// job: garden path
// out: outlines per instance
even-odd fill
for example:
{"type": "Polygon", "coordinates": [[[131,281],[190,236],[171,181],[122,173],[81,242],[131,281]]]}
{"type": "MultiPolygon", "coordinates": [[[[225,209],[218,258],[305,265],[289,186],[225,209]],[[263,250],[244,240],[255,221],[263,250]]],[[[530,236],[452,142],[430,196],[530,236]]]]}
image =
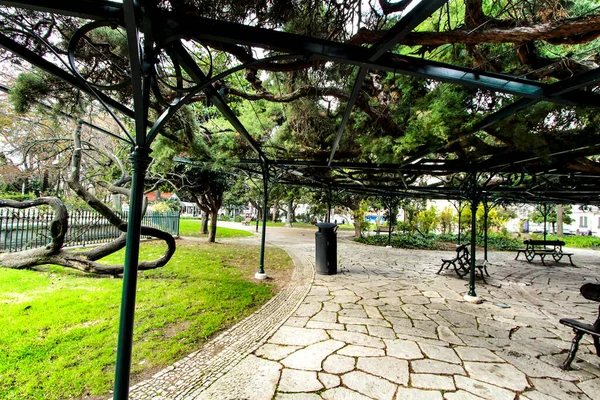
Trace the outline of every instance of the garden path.
{"type": "MultiPolygon", "coordinates": [[[[532,400],[555,399],[600,399],[600,362],[588,337],[584,338],[571,372],[558,369],[569,349],[572,332],[557,322],[562,317],[580,317],[593,322],[598,308],[581,297],[578,290],[583,283],[600,281],[597,265],[600,261],[600,251],[574,250],[575,268],[566,263],[549,263],[548,268],[536,262],[515,261],[513,252],[489,252],[490,274],[487,285],[478,280],[477,294],[486,301],[474,305],[462,299],[469,284],[451,271],[436,275],[441,261],[449,252],[372,247],[351,242],[349,232],[339,231],[338,256],[339,273],[331,276],[314,275],[314,229],[267,228],[267,244],[282,247],[291,255],[297,266],[291,285],[259,311],[221,335],[196,352],[131,389],[131,399],[265,399],[288,400],[333,399],[515,399],[532,400]]],[[[239,239],[240,243],[258,242],[258,234],[255,238],[239,239]]]]}

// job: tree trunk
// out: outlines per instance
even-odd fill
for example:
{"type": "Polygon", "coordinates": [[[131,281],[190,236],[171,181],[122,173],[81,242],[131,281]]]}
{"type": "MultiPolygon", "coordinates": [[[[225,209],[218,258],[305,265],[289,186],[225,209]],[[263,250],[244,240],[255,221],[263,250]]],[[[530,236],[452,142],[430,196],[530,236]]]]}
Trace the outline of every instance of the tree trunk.
{"type": "Polygon", "coordinates": [[[557,213],[556,222],[556,233],[558,237],[562,237],[564,236],[563,227],[563,205],[561,204],[557,204],[556,207],[556,215],[557,213]]]}
{"type": "Polygon", "coordinates": [[[285,226],[291,228],[294,221],[294,200],[293,198],[287,201],[287,217],[285,226]]]}
{"type": "Polygon", "coordinates": [[[279,211],[279,201],[274,201],[273,206],[273,211],[272,220],[273,222],[277,222],[277,219],[279,211]]]}
{"type": "Polygon", "coordinates": [[[360,237],[361,235],[361,230],[360,226],[361,220],[361,214],[359,210],[353,210],[354,222],[354,237],[360,237]]]}
{"type": "Polygon", "coordinates": [[[209,220],[209,214],[207,211],[203,211],[202,213],[201,226],[201,234],[209,234],[208,226],[209,220]]]}
{"type": "Polygon", "coordinates": [[[112,197],[112,201],[114,210],[118,212],[121,212],[122,210],[122,202],[121,195],[119,194],[113,194],[112,197]]]}
{"type": "MultiPolygon", "coordinates": [[[[96,261],[126,246],[127,223],[82,185],[80,176],[82,152],[81,137],[82,122],[78,121],[77,126],[73,133],[73,140],[74,148],[71,159],[71,163],[67,181],[69,188],[111,224],[119,229],[121,235],[111,242],[97,246],[87,251],[70,253],[62,248],[67,231],[68,219],[68,214],[63,202],[59,198],[41,197],[33,200],[23,201],[0,200],[0,207],[9,207],[21,209],[44,205],[52,206],[54,212],[54,216],[49,228],[50,243],[44,247],[17,252],[0,254],[0,263],[3,267],[17,269],[32,268],[38,265],[55,264],[89,273],[106,274],[116,276],[123,273],[123,265],[110,265],[98,263],[96,261]]],[[[163,255],[155,260],[139,262],[137,267],[139,271],[162,267],[169,261],[176,249],[176,244],[172,235],[166,232],[146,226],[141,226],[141,235],[154,237],[165,241],[167,247],[163,255]]],[[[124,176],[115,184],[108,187],[109,192],[129,195],[129,190],[117,186],[130,180],[124,176]]]]}
{"type": "Polygon", "coordinates": [[[213,244],[216,240],[217,223],[218,219],[218,210],[214,211],[213,209],[210,214],[210,230],[208,236],[208,242],[213,244]]]}

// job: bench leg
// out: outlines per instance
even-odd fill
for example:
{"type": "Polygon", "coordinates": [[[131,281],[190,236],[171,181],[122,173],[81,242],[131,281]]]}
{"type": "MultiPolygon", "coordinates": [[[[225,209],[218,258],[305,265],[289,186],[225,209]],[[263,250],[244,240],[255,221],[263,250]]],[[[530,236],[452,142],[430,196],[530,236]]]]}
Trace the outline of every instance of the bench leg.
{"type": "MultiPolygon", "coordinates": [[[[437,272],[437,274],[441,274],[440,273],[444,268],[444,267],[446,264],[446,262],[443,262],[440,268],[437,272]]],[[[446,267],[447,269],[447,266],[446,267]]]]}
{"type": "MultiPolygon", "coordinates": [[[[571,265],[575,267],[575,265],[572,261],[571,255],[568,255],[569,260],[571,265]]],[[[600,354],[599,355],[600,357],[600,354]]]]}
{"type": "Polygon", "coordinates": [[[479,269],[481,276],[482,279],[485,284],[487,284],[487,282],[486,282],[483,270],[483,267],[476,267],[479,269]]]}
{"type": "Polygon", "coordinates": [[[485,265],[483,265],[483,269],[484,269],[486,275],[489,277],[491,276],[488,271],[487,268],[487,266],[485,265]]]}
{"type": "Polygon", "coordinates": [[[450,265],[453,265],[454,267],[454,263],[451,261],[443,261],[443,262],[440,268],[437,273],[438,275],[444,268],[448,269],[450,265]]]}
{"type": "Polygon", "coordinates": [[[579,343],[582,338],[584,334],[583,332],[575,330],[575,336],[572,341],[570,350],[567,358],[564,362],[560,367],[563,370],[572,370],[571,364],[573,360],[574,359],[579,346],[579,343]]]}
{"type": "Polygon", "coordinates": [[[600,358],[600,340],[597,336],[593,336],[593,341],[596,351],[597,356],[599,356],[600,358]]]}
{"type": "Polygon", "coordinates": [[[545,261],[545,254],[540,254],[540,257],[543,265],[546,266],[545,261]]]}

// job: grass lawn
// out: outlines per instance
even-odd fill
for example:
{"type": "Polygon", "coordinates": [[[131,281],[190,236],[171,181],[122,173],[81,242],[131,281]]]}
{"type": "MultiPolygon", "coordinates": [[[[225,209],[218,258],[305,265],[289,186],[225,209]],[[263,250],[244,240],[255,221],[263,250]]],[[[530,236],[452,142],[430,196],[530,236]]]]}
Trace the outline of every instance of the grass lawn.
{"type": "MultiPolygon", "coordinates": [[[[0,399],[59,399],[84,397],[106,399],[113,384],[122,279],[92,276],[55,266],[49,266],[40,271],[0,269],[0,327],[0,399]]],[[[259,248],[255,246],[238,247],[231,245],[180,241],[174,257],[164,268],[139,273],[132,368],[134,380],[149,377],[159,369],[195,350],[212,335],[250,314],[273,296],[275,290],[272,284],[251,280],[258,267],[259,248]]],[[[265,269],[289,277],[293,263],[281,249],[267,248],[265,269]]],[[[142,259],[151,259],[164,251],[161,242],[144,242],[142,246],[142,259]]],[[[105,260],[112,263],[122,262],[122,251],[105,260]]]]}
{"type": "MultiPolygon", "coordinates": [[[[180,219],[180,230],[179,232],[180,236],[191,237],[207,237],[208,235],[204,234],[200,234],[200,220],[194,219],[180,219]]],[[[217,222],[217,240],[220,238],[231,238],[238,237],[253,236],[253,233],[245,230],[240,230],[228,228],[220,227],[217,222]]]]}
{"type": "MultiPolygon", "coordinates": [[[[294,222],[291,226],[298,228],[312,228],[316,229],[316,226],[313,225],[309,223],[301,222],[294,222]]],[[[271,226],[272,227],[285,227],[285,222],[277,222],[267,221],[267,227],[271,226]]],[[[259,226],[262,226],[262,221],[259,221],[259,226]]],[[[257,223],[254,221],[252,221],[252,225],[253,224],[257,223]]]]}
{"type": "MultiPolygon", "coordinates": [[[[299,228],[312,228],[316,230],[317,228],[316,226],[309,223],[301,222],[294,222],[292,227],[299,228]]],[[[354,230],[354,225],[350,224],[338,224],[338,229],[345,230],[354,230]]],[[[266,226],[281,227],[285,227],[285,223],[283,222],[275,222],[268,221],[266,226]]],[[[255,221],[253,221],[252,224],[255,224],[255,221]]]]}

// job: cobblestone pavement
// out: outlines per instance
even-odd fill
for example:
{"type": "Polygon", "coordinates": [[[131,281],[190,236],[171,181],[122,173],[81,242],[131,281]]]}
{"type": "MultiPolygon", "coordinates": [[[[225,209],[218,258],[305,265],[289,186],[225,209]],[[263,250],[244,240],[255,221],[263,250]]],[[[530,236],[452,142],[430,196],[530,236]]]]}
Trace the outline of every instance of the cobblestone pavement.
{"type": "Polygon", "coordinates": [[[600,399],[600,361],[587,334],[583,340],[571,371],[563,371],[557,367],[564,361],[573,335],[570,329],[558,323],[560,317],[582,318],[592,323],[599,310],[579,295],[579,288],[583,283],[600,281],[598,270],[600,252],[575,250],[573,258],[577,268],[565,263],[514,261],[514,252],[490,252],[488,267],[491,275],[486,284],[477,280],[477,294],[486,301],[474,305],[462,299],[467,290],[467,280],[458,278],[451,269],[436,275],[443,258],[448,258],[450,252],[395,249],[359,245],[341,236],[338,245],[338,275],[313,275],[311,262],[314,258],[314,231],[273,229],[268,234],[269,243],[284,248],[295,259],[297,270],[293,284],[258,312],[195,353],[132,389],[132,399],[271,399],[282,400],[335,399],[519,399],[534,400],[557,399],[600,399]]]}

